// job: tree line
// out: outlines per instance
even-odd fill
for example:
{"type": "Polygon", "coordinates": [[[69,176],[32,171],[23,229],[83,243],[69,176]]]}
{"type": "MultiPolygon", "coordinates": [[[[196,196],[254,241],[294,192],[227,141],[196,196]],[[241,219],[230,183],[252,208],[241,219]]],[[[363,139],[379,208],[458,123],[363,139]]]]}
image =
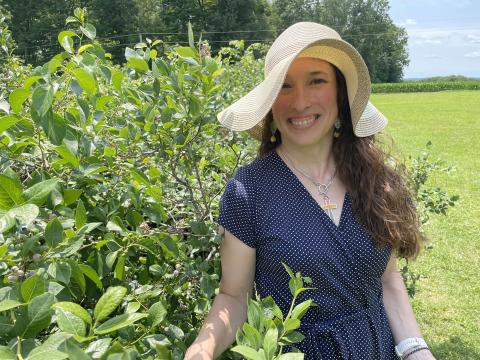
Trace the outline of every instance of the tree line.
{"type": "Polygon", "coordinates": [[[407,36],[405,29],[395,25],[388,14],[389,0],[183,0],[63,0],[0,0],[0,17],[4,17],[12,32],[17,46],[16,53],[28,63],[36,65],[44,62],[60,50],[57,40],[57,34],[65,25],[65,17],[77,7],[86,7],[89,21],[95,24],[102,45],[111,53],[113,62],[122,62],[124,49],[148,38],[159,39],[170,45],[187,41],[186,24],[190,21],[196,34],[202,33],[202,39],[208,41],[214,53],[234,39],[243,39],[247,46],[255,42],[270,43],[284,29],[297,21],[315,21],[333,27],[362,54],[369,68],[373,82],[396,82],[402,79],[404,68],[408,65],[407,36]]]}

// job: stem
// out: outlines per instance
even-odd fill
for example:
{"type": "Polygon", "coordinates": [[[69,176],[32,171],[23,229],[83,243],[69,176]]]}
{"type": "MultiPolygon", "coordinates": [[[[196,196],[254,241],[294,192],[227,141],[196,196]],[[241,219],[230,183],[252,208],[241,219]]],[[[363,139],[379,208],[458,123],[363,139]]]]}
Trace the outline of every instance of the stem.
{"type": "Polygon", "coordinates": [[[21,341],[22,341],[21,337],[18,336],[17,339],[17,354],[18,360],[24,360],[21,352],[22,350],[21,345],[21,341]]]}

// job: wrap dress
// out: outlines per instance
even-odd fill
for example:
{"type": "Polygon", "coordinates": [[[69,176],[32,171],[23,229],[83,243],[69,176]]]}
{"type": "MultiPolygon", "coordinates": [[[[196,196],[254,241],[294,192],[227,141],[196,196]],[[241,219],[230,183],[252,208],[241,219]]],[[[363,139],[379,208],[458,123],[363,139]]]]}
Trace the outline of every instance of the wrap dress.
{"type": "Polygon", "coordinates": [[[256,249],[255,286],[261,298],[271,295],[284,314],[288,313],[292,298],[288,285],[289,277],[281,262],[286,263],[294,271],[311,278],[312,284],[307,285],[317,289],[304,292],[297,298],[297,304],[311,298],[318,306],[310,308],[301,321],[301,327],[297,330],[305,336],[305,340],[295,346],[305,354],[305,359],[342,360],[398,360],[394,350],[394,341],[383,304],[381,279],[391,254],[391,249],[378,247],[357,220],[351,205],[350,195],[346,193],[338,227],[328,216],[277,153],[273,151],[238,169],[236,174],[228,183],[221,199],[218,223],[247,245],[256,249]]]}

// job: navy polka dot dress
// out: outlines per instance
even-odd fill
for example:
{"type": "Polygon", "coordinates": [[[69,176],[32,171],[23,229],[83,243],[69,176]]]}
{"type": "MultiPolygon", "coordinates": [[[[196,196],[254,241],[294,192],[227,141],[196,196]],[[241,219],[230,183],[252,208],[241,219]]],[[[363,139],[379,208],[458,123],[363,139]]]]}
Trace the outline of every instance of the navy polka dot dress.
{"type": "Polygon", "coordinates": [[[376,247],[369,236],[356,219],[352,211],[350,195],[346,194],[338,228],[331,220],[276,152],[272,151],[267,155],[238,170],[234,178],[230,180],[221,199],[218,223],[247,245],[256,249],[256,266],[255,279],[256,289],[262,298],[271,295],[286,315],[292,299],[288,286],[289,277],[281,263],[285,262],[295,271],[311,278],[313,282],[310,286],[317,289],[304,292],[298,298],[298,303],[311,298],[318,306],[310,309],[304,317],[299,331],[306,337],[301,343],[296,345],[305,355],[305,359],[342,360],[391,360],[398,359],[395,353],[393,338],[383,304],[381,277],[386,268],[391,253],[390,249],[376,247]]]}

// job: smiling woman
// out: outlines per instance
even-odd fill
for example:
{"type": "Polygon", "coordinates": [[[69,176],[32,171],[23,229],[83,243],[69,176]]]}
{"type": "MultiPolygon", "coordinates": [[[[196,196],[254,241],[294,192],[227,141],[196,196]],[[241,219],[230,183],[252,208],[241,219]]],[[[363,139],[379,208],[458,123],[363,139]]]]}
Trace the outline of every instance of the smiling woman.
{"type": "MultiPolygon", "coordinates": [[[[402,175],[385,164],[385,155],[376,144],[374,135],[385,127],[387,120],[369,101],[370,81],[367,68],[358,52],[329,27],[313,23],[298,23],[285,30],[276,40],[267,54],[265,66],[265,80],[248,94],[219,114],[220,123],[234,130],[248,130],[254,138],[261,140],[258,159],[240,169],[227,186],[221,201],[219,220],[224,238],[221,248],[222,274],[220,289],[209,315],[197,338],[187,352],[186,359],[211,359],[221,354],[234,340],[236,331],[246,319],[246,298],[252,295],[254,282],[261,297],[272,296],[285,315],[292,300],[288,285],[288,274],[283,271],[282,262],[311,280],[313,289],[307,293],[317,306],[306,312],[299,330],[306,338],[295,347],[287,347],[288,351],[302,351],[307,359],[382,359],[433,359],[426,342],[422,339],[400,275],[397,270],[395,256],[414,258],[417,254],[422,240],[418,227],[418,220],[402,175]]],[[[301,293],[299,300],[306,300],[308,295],[301,293]]]]}

